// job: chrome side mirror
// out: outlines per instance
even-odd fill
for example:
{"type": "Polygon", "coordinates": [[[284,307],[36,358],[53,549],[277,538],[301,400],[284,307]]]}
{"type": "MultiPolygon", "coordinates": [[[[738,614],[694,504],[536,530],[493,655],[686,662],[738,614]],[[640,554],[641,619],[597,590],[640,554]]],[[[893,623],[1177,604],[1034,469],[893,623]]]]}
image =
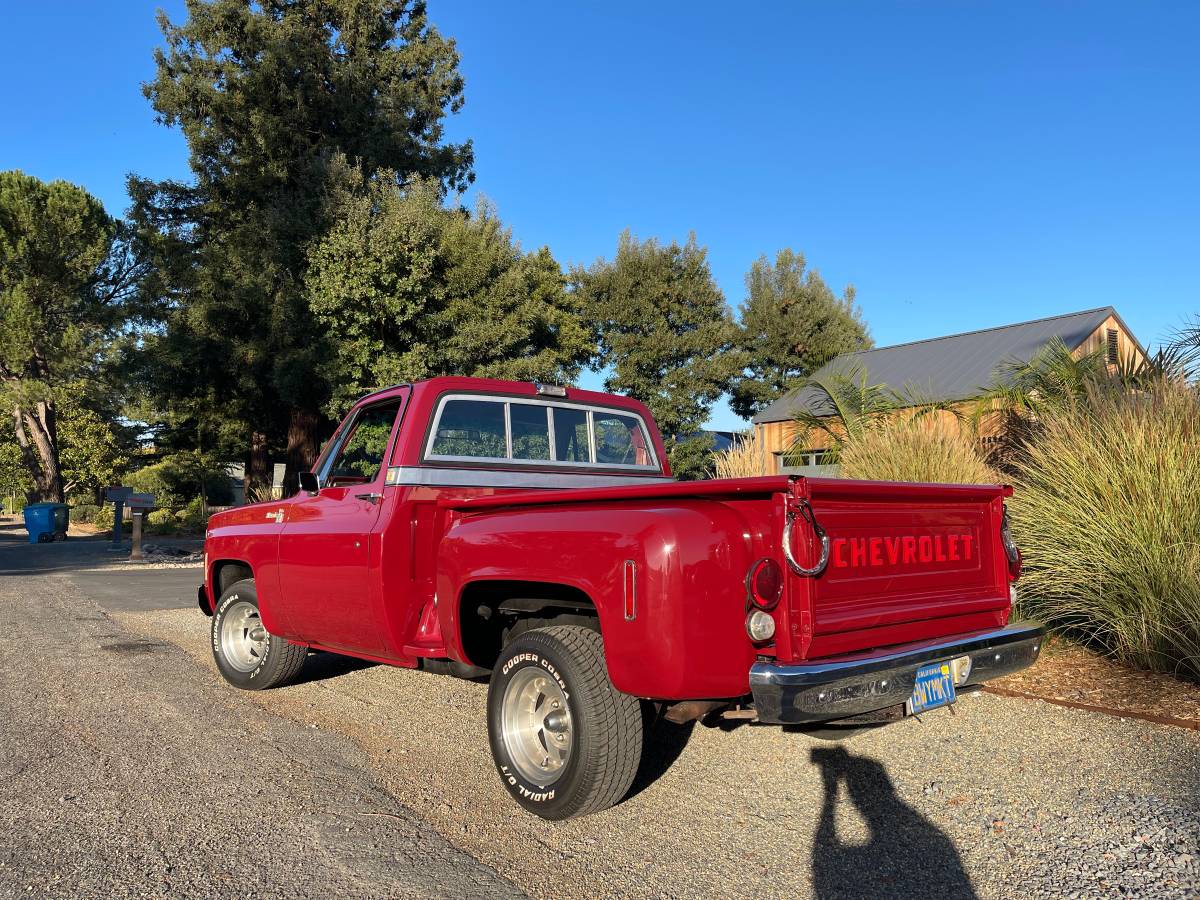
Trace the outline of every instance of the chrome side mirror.
{"type": "Polygon", "coordinates": [[[319,492],[320,488],[320,482],[319,478],[315,473],[308,471],[301,471],[298,475],[300,490],[310,494],[315,494],[319,492]]]}

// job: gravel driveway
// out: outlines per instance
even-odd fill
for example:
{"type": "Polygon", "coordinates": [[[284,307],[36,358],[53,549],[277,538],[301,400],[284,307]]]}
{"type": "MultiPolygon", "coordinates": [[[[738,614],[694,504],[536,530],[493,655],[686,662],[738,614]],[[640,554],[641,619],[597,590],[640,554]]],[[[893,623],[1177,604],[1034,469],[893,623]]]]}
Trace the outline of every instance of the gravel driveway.
{"type": "Polygon", "coordinates": [[[0,579],[0,675],[5,683],[0,738],[0,821],[15,823],[0,845],[0,894],[45,895],[81,882],[104,894],[267,894],[284,884],[291,893],[502,895],[514,887],[534,897],[1195,896],[1200,882],[1200,734],[989,694],[966,697],[956,707],[836,745],[763,727],[663,729],[632,797],[606,813],[565,823],[548,823],[521,812],[504,794],[487,753],[483,685],[322,655],[311,656],[308,681],[259,695],[235,691],[219,681],[207,645],[207,620],[193,609],[103,612],[59,575],[0,579]]]}

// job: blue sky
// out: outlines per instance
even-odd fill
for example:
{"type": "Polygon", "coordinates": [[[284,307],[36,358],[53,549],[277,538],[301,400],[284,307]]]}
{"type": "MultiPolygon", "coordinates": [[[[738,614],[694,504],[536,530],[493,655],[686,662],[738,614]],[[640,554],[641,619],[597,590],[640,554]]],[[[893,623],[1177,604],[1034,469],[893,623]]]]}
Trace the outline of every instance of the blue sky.
{"type": "MultiPolygon", "coordinates": [[[[1149,345],[1200,310],[1200,4],[1067,2],[691,3],[430,2],[431,19],[458,42],[467,86],[465,109],[449,124],[450,137],[475,140],[477,189],[488,195],[526,248],[547,244],[565,265],[612,254],[621,229],[669,240],[696,231],[731,307],[743,300],[743,277],[752,260],[786,245],[802,251],[836,289],[852,282],[876,342],[883,345],[1111,304],[1149,345]]],[[[186,178],[186,149],[179,135],[156,124],[138,86],[152,74],[151,51],[159,41],[152,2],[3,2],[0,38],[0,167],[82,183],[116,213],[125,209],[124,174],[186,178]]],[[[714,411],[713,427],[739,426],[723,405],[714,411]]],[[[161,4],[177,18],[183,3],[161,4]]]]}

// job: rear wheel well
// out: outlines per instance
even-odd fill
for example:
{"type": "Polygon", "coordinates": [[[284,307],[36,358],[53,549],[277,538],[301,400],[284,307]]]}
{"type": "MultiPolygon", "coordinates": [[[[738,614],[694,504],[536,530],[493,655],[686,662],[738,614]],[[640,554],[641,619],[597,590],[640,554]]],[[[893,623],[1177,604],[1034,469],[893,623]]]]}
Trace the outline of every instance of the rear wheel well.
{"type": "Polygon", "coordinates": [[[213,598],[214,605],[228,587],[240,580],[253,578],[252,568],[247,564],[237,560],[220,560],[213,563],[213,584],[216,594],[213,598]]]}
{"type": "Polygon", "coordinates": [[[472,664],[485,669],[491,669],[504,646],[520,635],[530,630],[551,625],[579,625],[600,633],[598,613],[592,599],[580,589],[564,584],[507,580],[474,582],[465,588],[460,597],[459,624],[465,653],[472,664]]]}

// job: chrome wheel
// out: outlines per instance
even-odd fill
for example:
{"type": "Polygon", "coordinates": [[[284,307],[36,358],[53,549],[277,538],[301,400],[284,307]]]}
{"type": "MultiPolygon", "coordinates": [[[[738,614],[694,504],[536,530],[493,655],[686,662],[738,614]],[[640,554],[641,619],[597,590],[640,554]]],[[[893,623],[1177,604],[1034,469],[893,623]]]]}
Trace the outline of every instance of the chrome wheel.
{"type": "Polygon", "coordinates": [[[269,635],[261,621],[258,609],[249,602],[241,601],[234,604],[227,610],[221,623],[220,642],[222,655],[229,665],[240,672],[247,673],[257,668],[266,656],[269,635]]]}
{"type": "Polygon", "coordinates": [[[539,668],[525,667],[517,672],[507,686],[502,702],[502,735],[507,752],[521,776],[538,785],[545,786],[555,782],[561,775],[570,757],[573,741],[573,727],[566,696],[555,678],[539,668]]]}

